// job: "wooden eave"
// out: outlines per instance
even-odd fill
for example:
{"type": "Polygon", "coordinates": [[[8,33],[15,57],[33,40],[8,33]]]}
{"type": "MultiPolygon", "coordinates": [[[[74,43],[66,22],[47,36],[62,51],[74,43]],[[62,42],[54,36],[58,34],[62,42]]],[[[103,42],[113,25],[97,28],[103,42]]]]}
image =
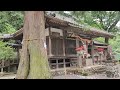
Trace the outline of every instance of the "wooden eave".
{"type": "Polygon", "coordinates": [[[13,39],[17,40],[16,39],[18,40],[23,38],[23,28],[21,28],[21,29],[17,31],[17,32],[13,34],[13,39]]]}
{"type": "MultiPolygon", "coordinates": [[[[46,28],[49,27],[57,28],[68,31],[76,33],[79,35],[80,35],[84,38],[90,38],[103,37],[112,38],[115,36],[111,34],[102,30],[94,29],[96,28],[92,28],[88,29],[90,28],[85,28],[75,24],[62,20],[55,17],[50,16],[46,16],[45,14],[45,26],[46,28]]],[[[17,32],[13,34],[13,39],[19,39],[23,37],[23,33],[22,35],[23,31],[23,28],[21,28],[21,29],[17,31],[17,32]]]]}
{"type": "Polygon", "coordinates": [[[58,28],[69,31],[75,32],[75,33],[87,35],[87,36],[92,38],[101,37],[113,38],[115,36],[111,34],[102,30],[99,30],[95,28],[89,28],[89,29],[84,27],[80,27],[80,26],[66,21],[58,19],[58,18],[47,16],[45,16],[46,20],[46,25],[53,27],[58,28]]]}

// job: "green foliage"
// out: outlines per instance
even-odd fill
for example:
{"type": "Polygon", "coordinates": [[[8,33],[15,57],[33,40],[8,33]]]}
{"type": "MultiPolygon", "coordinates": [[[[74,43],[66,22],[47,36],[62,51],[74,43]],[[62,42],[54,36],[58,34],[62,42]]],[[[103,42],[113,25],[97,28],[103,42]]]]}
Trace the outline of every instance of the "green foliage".
{"type": "Polygon", "coordinates": [[[0,33],[12,33],[19,29],[23,26],[23,16],[24,18],[23,12],[19,11],[0,11],[0,33]]]}
{"type": "Polygon", "coordinates": [[[118,33],[115,38],[111,39],[109,42],[112,47],[113,51],[113,53],[114,53],[117,60],[120,60],[120,45],[119,47],[120,43],[120,35],[118,33]]]}
{"type": "MultiPolygon", "coordinates": [[[[70,12],[72,16],[70,17],[74,17],[77,22],[84,25],[87,25],[101,29],[104,29],[105,31],[112,32],[117,32],[118,31],[118,27],[117,29],[116,24],[119,22],[120,18],[120,12],[118,11],[70,11],[70,12]]],[[[63,12],[62,13],[61,11],[62,15],[64,15],[63,12]]]]}
{"type": "Polygon", "coordinates": [[[17,54],[14,50],[14,49],[9,46],[6,46],[7,43],[0,41],[0,60],[14,60],[15,59],[17,55],[15,54],[17,54]]]}
{"type": "Polygon", "coordinates": [[[5,34],[7,33],[11,34],[15,32],[16,31],[14,27],[11,25],[7,23],[4,23],[3,28],[2,26],[3,30],[2,28],[3,32],[1,33],[5,34]]]}
{"type": "MultiPolygon", "coordinates": [[[[8,34],[9,33],[10,34],[16,32],[16,30],[20,29],[23,25],[23,16],[24,18],[23,12],[19,11],[0,11],[0,33],[3,34],[8,34]]],[[[7,43],[0,41],[0,60],[14,60],[16,57],[16,53],[13,48],[9,47],[11,46],[6,46],[7,43]]],[[[15,42],[11,40],[9,42],[13,43],[15,42]]]]}
{"type": "Polygon", "coordinates": [[[94,38],[94,40],[102,43],[105,43],[105,39],[102,37],[98,37],[100,38],[94,38]]]}

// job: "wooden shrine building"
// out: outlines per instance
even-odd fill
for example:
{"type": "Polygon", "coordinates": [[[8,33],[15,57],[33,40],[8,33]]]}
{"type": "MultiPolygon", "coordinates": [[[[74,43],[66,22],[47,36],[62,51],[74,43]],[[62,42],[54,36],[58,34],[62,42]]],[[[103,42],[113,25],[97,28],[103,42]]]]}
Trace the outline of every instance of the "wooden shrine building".
{"type": "MultiPolygon", "coordinates": [[[[103,60],[104,61],[107,60],[108,48],[109,44],[107,43],[109,38],[113,38],[115,36],[111,34],[102,30],[99,30],[95,28],[91,28],[87,27],[87,28],[81,25],[81,26],[75,23],[73,23],[67,20],[59,18],[56,15],[55,17],[50,15],[45,14],[45,26],[47,51],[48,58],[49,64],[51,69],[55,69],[67,67],[84,67],[90,65],[97,64],[101,64],[103,60]],[[97,37],[102,37],[106,38],[106,42],[104,43],[100,43],[93,40],[95,38],[99,38],[97,37]]],[[[12,34],[10,38],[3,38],[6,39],[12,39],[16,41],[15,45],[16,44],[22,44],[23,32],[23,28],[22,28],[16,32],[17,33],[12,34]]],[[[23,47],[19,47],[19,52],[20,50],[23,47]]]]}

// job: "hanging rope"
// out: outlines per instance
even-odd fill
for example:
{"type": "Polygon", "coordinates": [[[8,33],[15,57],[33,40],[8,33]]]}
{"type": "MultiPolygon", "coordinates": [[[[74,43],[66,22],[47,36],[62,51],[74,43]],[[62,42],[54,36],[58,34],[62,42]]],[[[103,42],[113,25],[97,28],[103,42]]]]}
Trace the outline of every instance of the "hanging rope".
{"type": "Polygon", "coordinates": [[[41,40],[39,39],[23,39],[23,41],[30,41],[37,40],[41,40]]]}

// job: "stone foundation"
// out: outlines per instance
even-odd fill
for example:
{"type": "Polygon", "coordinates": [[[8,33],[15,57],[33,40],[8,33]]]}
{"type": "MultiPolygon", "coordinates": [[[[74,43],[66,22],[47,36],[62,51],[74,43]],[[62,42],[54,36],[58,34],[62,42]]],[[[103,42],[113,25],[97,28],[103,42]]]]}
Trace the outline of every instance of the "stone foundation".
{"type": "Polygon", "coordinates": [[[113,78],[116,77],[114,78],[119,77],[119,70],[117,61],[115,61],[109,60],[111,61],[106,62],[106,76],[112,78],[113,78]]]}
{"type": "Polygon", "coordinates": [[[104,65],[95,65],[97,66],[93,66],[82,68],[71,68],[61,69],[55,70],[51,70],[51,72],[53,76],[66,75],[72,75],[73,74],[87,76],[88,75],[92,75],[92,74],[105,72],[106,68],[104,65]]]}

